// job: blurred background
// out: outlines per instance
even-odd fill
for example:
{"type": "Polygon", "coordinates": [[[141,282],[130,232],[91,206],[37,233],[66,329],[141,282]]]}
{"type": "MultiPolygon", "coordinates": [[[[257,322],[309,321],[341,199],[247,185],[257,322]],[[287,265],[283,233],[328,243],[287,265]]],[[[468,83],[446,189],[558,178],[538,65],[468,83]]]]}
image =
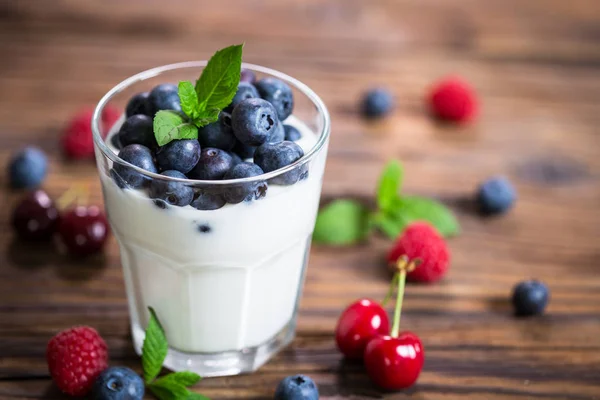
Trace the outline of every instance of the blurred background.
{"type": "MultiPolygon", "coordinates": [[[[59,140],[69,120],[80,110],[93,107],[111,87],[133,74],[158,65],[207,58],[224,46],[245,42],[244,61],[274,68],[305,82],[320,95],[332,114],[332,134],[322,200],[354,196],[372,202],[374,187],[384,162],[395,157],[405,166],[404,192],[439,198],[457,214],[464,233],[450,242],[454,257],[450,278],[435,287],[409,287],[406,318],[431,350],[418,390],[435,398],[435,393],[473,394],[473,398],[495,398],[491,394],[591,399],[600,369],[598,360],[599,282],[597,262],[600,251],[600,2],[596,0],[239,0],[233,1],[157,0],[5,0],[0,5],[0,164],[5,165],[11,153],[31,143],[47,151],[51,160],[46,189],[57,197],[77,181],[91,184],[93,202],[101,204],[101,192],[93,162],[65,162],[59,140]],[[438,79],[451,75],[461,76],[477,93],[481,110],[475,122],[461,126],[444,125],[430,117],[425,100],[438,79]],[[549,319],[525,325],[512,323],[506,299],[513,283],[532,276],[545,280],[553,290],[549,319]],[[492,175],[507,175],[518,189],[519,201],[507,217],[492,221],[476,216],[469,202],[479,182],[492,175]],[[366,122],[358,113],[362,93],[375,86],[387,87],[396,97],[395,112],[379,122],[366,122]]],[[[43,356],[45,340],[58,330],[76,323],[102,327],[117,358],[137,366],[128,335],[128,318],[116,243],[111,239],[104,264],[110,266],[98,272],[68,264],[59,256],[15,246],[9,226],[10,207],[1,207],[0,212],[0,373],[0,393],[12,393],[14,398],[30,397],[60,398],[53,392],[46,392],[49,382],[43,356]],[[41,377],[39,382],[18,381],[23,377],[41,377]]],[[[265,397],[283,375],[301,370],[313,374],[326,395],[374,394],[363,374],[341,368],[331,335],[340,311],[355,298],[385,292],[388,276],[379,264],[390,243],[377,237],[369,245],[337,251],[313,249],[300,316],[300,340],[259,374],[239,378],[207,381],[207,394],[219,397],[265,397]],[[231,382],[247,391],[234,392],[231,382]]],[[[2,189],[0,203],[13,205],[19,195],[2,189]]],[[[0,181],[6,187],[6,173],[0,181]]]]}

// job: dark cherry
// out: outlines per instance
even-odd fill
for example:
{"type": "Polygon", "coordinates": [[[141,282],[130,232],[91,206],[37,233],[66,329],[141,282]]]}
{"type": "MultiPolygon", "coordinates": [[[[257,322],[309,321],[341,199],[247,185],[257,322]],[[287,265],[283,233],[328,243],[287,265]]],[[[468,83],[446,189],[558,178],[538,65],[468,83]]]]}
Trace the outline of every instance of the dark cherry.
{"type": "Polygon", "coordinates": [[[109,229],[106,217],[102,211],[96,206],[78,206],[66,212],[61,218],[58,229],[58,233],[70,254],[78,256],[85,256],[94,254],[99,252],[103,249],[109,233],[109,229]]]}
{"type": "Polygon", "coordinates": [[[50,239],[56,231],[59,223],[59,213],[53,202],[44,190],[36,190],[26,195],[17,205],[13,211],[12,218],[12,225],[15,231],[20,238],[31,241],[46,240],[50,239]]]}
{"type": "Polygon", "coordinates": [[[378,386],[387,390],[399,390],[412,386],[416,381],[419,376],[424,363],[424,353],[423,346],[418,336],[410,332],[403,332],[394,337],[387,335],[380,335],[370,340],[366,347],[364,354],[364,363],[368,374],[372,381],[378,386]]]}
{"type": "Polygon", "coordinates": [[[342,353],[347,357],[351,359],[362,359],[366,346],[370,339],[380,334],[384,335],[389,333],[390,327],[389,320],[386,312],[380,304],[370,299],[360,299],[352,304],[343,312],[338,321],[335,332],[337,346],[342,353]]]}

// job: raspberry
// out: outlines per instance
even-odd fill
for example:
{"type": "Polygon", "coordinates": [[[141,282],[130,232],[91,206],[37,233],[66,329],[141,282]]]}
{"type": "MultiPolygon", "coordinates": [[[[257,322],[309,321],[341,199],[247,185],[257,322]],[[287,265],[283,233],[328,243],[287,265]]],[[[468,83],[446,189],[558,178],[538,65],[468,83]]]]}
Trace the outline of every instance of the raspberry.
{"type": "Polygon", "coordinates": [[[431,225],[423,222],[417,222],[409,225],[403,233],[396,241],[395,245],[389,253],[387,259],[389,263],[395,263],[401,256],[405,255],[410,259],[420,259],[421,263],[416,269],[408,273],[407,278],[412,281],[423,282],[433,282],[439,280],[446,272],[448,268],[450,259],[450,254],[445,241],[431,225]]]}
{"type": "MultiPolygon", "coordinates": [[[[62,144],[63,150],[66,156],[73,159],[92,159],[94,156],[94,147],[91,126],[93,111],[92,109],[84,109],[79,112],[70,122],[62,137],[62,144]]],[[[113,107],[108,106],[103,110],[102,119],[102,130],[105,135],[108,131],[120,117],[119,111],[113,107]]]]}
{"type": "Polygon", "coordinates": [[[60,390],[72,396],[83,396],[89,392],[97,376],[108,367],[108,356],[106,344],[95,329],[83,326],[68,329],[59,333],[50,340],[47,347],[46,356],[50,373],[54,381],[60,390]]]}
{"type": "Polygon", "coordinates": [[[451,121],[459,123],[466,122],[474,118],[478,110],[478,104],[475,92],[469,84],[459,78],[451,77],[443,80],[436,85],[433,89],[428,100],[431,113],[436,117],[442,120],[451,121]]]}

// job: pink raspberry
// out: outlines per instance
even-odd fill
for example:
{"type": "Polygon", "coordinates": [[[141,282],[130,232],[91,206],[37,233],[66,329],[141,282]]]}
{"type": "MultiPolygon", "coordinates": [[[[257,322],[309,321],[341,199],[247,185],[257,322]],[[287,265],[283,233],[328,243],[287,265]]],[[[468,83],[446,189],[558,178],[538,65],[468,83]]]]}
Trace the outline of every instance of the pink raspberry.
{"type": "Polygon", "coordinates": [[[476,94],[470,85],[460,78],[455,77],[451,77],[443,80],[435,85],[428,98],[429,106],[432,115],[442,120],[463,123],[472,120],[476,115],[478,111],[478,102],[476,94]]]}

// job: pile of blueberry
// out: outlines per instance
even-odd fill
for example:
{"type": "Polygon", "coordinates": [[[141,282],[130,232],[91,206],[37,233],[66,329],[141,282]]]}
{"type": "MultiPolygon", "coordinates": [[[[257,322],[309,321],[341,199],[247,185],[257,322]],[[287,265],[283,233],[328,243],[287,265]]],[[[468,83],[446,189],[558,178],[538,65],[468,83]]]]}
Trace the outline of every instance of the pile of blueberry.
{"type": "MultiPolygon", "coordinates": [[[[277,170],[295,162],[305,155],[302,149],[296,142],[302,136],[296,128],[283,122],[293,112],[294,100],[291,88],[280,80],[268,77],[257,81],[253,71],[243,70],[237,92],[230,105],[221,112],[217,121],[198,129],[198,139],[188,139],[174,140],[163,146],[159,146],[153,133],[153,116],[159,110],[171,110],[182,112],[177,86],[170,84],[162,84],[154,87],[150,92],[135,94],[126,106],[126,119],[118,133],[111,138],[112,144],[120,150],[118,156],[122,159],[147,171],[174,178],[208,180],[226,180],[252,177],[277,170]]],[[[148,193],[157,205],[164,208],[168,205],[182,206],[191,205],[200,210],[214,210],[222,207],[227,203],[233,204],[263,198],[268,187],[266,180],[218,189],[194,189],[181,182],[169,180],[152,180],[120,164],[115,164],[110,173],[120,188],[148,189],[148,193]]],[[[272,179],[269,183],[280,185],[292,185],[307,176],[306,166],[302,166],[272,179]]]]}

